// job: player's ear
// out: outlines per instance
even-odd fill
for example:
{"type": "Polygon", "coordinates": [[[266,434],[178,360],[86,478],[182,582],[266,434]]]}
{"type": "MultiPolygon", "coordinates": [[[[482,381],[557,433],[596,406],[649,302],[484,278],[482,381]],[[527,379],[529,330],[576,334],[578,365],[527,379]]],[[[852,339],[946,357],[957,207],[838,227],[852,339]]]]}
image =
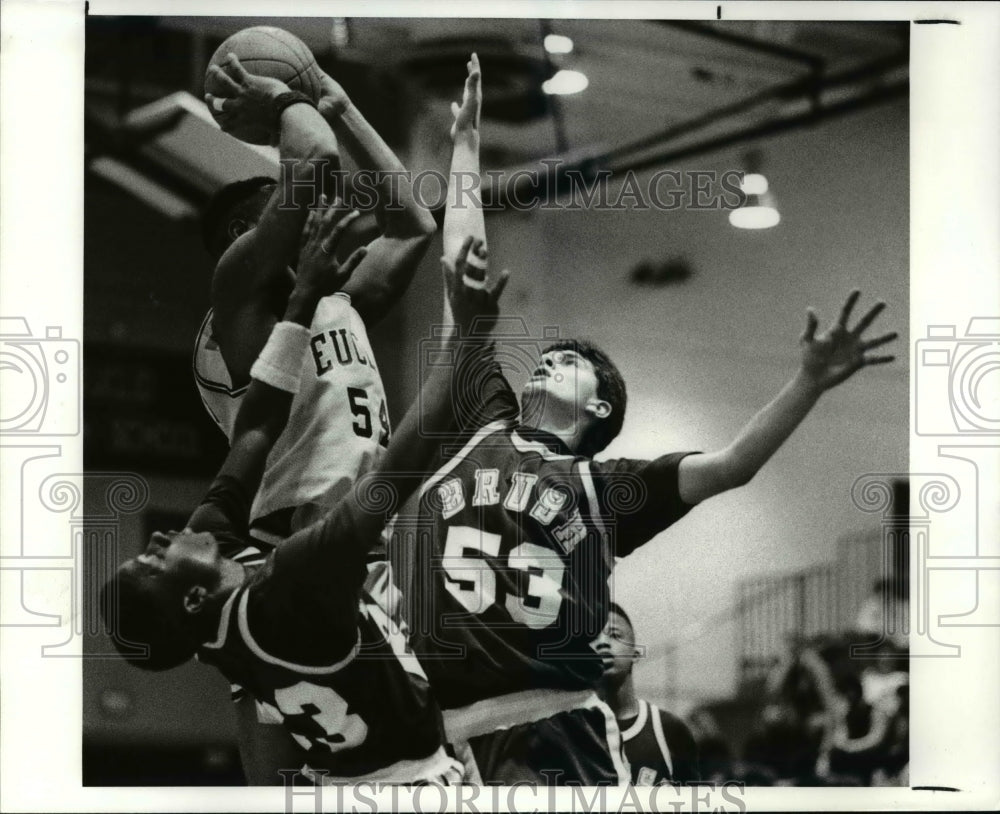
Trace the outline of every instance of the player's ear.
{"type": "Polygon", "coordinates": [[[233,218],[229,223],[227,230],[227,235],[230,241],[233,241],[249,230],[250,226],[248,222],[242,218],[233,218]]]}
{"type": "Polygon", "coordinates": [[[610,403],[604,400],[596,398],[589,399],[584,409],[590,415],[599,419],[604,419],[611,415],[612,411],[612,407],[610,403]]]}
{"type": "Polygon", "coordinates": [[[203,586],[199,585],[194,585],[185,594],[183,602],[185,612],[191,614],[196,614],[200,612],[204,606],[205,601],[208,595],[207,589],[203,586]]]}

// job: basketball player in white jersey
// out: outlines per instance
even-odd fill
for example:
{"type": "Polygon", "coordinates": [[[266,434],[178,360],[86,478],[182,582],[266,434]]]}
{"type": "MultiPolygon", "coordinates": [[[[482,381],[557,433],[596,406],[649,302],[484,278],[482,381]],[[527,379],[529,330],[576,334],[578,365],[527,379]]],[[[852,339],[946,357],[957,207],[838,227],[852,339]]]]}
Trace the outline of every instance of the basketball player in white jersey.
{"type": "MultiPolygon", "coordinates": [[[[390,431],[384,389],[365,328],[380,319],[408,285],[436,229],[432,216],[414,200],[403,166],[334,80],[323,74],[323,95],[317,106],[274,79],[249,75],[232,55],[224,68],[211,69],[228,90],[226,98],[205,95],[224,131],[257,124],[275,129],[282,164],[280,180],[253,178],[228,186],[216,196],[203,221],[206,246],[218,259],[212,283],[212,306],[197,337],[193,363],[196,382],[207,410],[230,439],[235,416],[248,385],[250,368],[283,310],[291,288],[303,230],[311,208],[324,205],[339,191],[331,182],[340,166],[338,137],[360,167],[380,173],[384,183],[376,189],[375,214],[382,233],[367,246],[367,254],[342,290],[320,301],[312,323],[309,354],[287,426],[268,457],[264,476],[250,513],[252,538],[260,542],[260,559],[284,539],[309,524],[346,495],[356,478],[370,470],[388,443],[390,431]]],[[[253,703],[235,685],[242,757],[249,783],[273,782],[274,768],[289,765],[289,740],[279,727],[263,725],[253,703]]],[[[392,585],[384,568],[375,566],[367,587],[372,595],[392,585]]],[[[384,597],[375,598],[379,605],[389,605],[384,597]]]]}
{"type": "MultiPolygon", "coordinates": [[[[310,110],[308,99],[298,94],[301,124],[281,119],[278,141],[282,162],[280,183],[254,178],[223,190],[206,214],[206,243],[219,257],[212,284],[212,307],[199,333],[194,356],[194,375],[205,406],[227,436],[248,381],[249,370],[283,307],[309,208],[319,205],[340,167],[338,140],[362,169],[376,172],[375,216],[382,232],[368,246],[367,255],[344,290],[322,300],[313,323],[308,364],[287,428],[271,454],[251,515],[254,537],[275,544],[314,519],[343,496],[359,475],[369,470],[387,444],[390,430],[383,385],[365,329],[379,320],[406,289],[437,228],[430,213],[414,200],[404,166],[352,103],[341,86],[324,73],[323,96],[315,110],[310,110]]],[[[217,112],[224,129],[269,122],[276,99],[293,96],[281,82],[247,74],[233,56],[225,69],[212,69],[230,90],[230,98],[205,97],[217,112]]]]}
{"type": "Polygon", "coordinates": [[[630,765],[632,784],[643,786],[690,783],[700,780],[697,747],[690,729],[680,719],[637,696],[634,684],[633,669],[640,652],[636,645],[633,625],[625,611],[615,603],[611,603],[607,625],[592,646],[602,660],[604,671],[599,686],[599,695],[613,710],[621,732],[626,757],[630,765]]]}

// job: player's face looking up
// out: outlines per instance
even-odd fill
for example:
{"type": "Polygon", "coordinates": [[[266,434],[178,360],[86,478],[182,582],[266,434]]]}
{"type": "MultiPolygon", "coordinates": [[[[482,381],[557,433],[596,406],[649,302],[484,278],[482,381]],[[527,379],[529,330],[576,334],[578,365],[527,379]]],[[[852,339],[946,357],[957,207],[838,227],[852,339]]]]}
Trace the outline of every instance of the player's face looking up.
{"type": "Polygon", "coordinates": [[[612,611],[609,615],[608,623],[602,632],[592,645],[595,651],[601,656],[606,677],[623,677],[630,672],[638,653],[634,641],[634,632],[628,621],[618,613],[612,611]]]}
{"type": "Polygon", "coordinates": [[[196,533],[186,529],[180,532],[153,533],[145,551],[135,559],[147,568],[173,580],[179,587],[187,588],[197,584],[211,592],[219,586],[223,571],[223,561],[217,541],[211,533],[205,532],[196,533]]]}
{"type": "Polygon", "coordinates": [[[560,414],[566,420],[574,422],[604,418],[611,410],[611,405],[598,397],[598,380],[593,363],[572,349],[555,349],[543,353],[536,368],[524,388],[524,400],[530,404],[544,397],[546,411],[560,414]]]}
{"type": "Polygon", "coordinates": [[[604,449],[621,432],[627,403],[626,386],[619,370],[605,352],[588,341],[573,339],[558,341],[544,350],[522,392],[522,415],[524,424],[567,438],[575,455],[592,456],[604,449]]]}

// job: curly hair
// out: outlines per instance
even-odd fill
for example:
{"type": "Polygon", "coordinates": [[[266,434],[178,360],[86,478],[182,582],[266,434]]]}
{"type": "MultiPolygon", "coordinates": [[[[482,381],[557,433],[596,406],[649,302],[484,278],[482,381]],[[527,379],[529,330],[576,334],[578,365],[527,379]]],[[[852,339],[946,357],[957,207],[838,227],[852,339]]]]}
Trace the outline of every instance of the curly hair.
{"type": "Polygon", "coordinates": [[[132,665],[145,670],[158,671],[170,669],[186,662],[196,653],[197,645],[185,625],[177,584],[169,577],[136,560],[130,560],[122,565],[101,589],[100,606],[105,628],[118,652],[132,665]]]}

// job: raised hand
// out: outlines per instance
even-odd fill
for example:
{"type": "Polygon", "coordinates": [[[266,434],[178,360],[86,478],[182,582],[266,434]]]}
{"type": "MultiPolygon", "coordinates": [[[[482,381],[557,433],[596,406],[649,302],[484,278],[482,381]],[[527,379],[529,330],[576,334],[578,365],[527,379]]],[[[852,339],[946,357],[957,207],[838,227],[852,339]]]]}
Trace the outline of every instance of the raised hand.
{"type": "Polygon", "coordinates": [[[811,307],[807,313],[807,325],[800,340],[803,348],[802,371],[811,384],[822,392],[843,382],[862,367],[890,363],[896,358],[892,355],[873,355],[867,352],[897,339],[897,332],[891,332],[866,340],[863,335],[885,307],[885,302],[878,302],[861,318],[853,329],[847,329],[847,323],[861,293],[855,289],[848,297],[837,320],[824,332],[817,335],[818,317],[811,307]]]}
{"type": "Polygon", "coordinates": [[[498,301],[508,281],[509,273],[506,269],[499,273],[493,284],[482,278],[475,267],[471,267],[468,260],[470,253],[485,264],[487,258],[483,241],[470,236],[465,239],[456,259],[442,257],[442,267],[447,295],[456,324],[467,334],[485,335],[494,327],[499,311],[498,301]]]}
{"type": "Polygon", "coordinates": [[[467,64],[467,78],[465,83],[461,105],[455,102],[451,103],[451,110],[454,120],[450,131],[453,141],[458,132],[478,131],[480,120],[482,99],[481,78],[481,72],[478,57],[474,52],[467,64]]]}
{"type": "Polygon", "coordinates": [[[319,112],[329,121],[341,115],[350,105],[350,100],[344,88],[327,74],[321,70],[320,75],[320,86],[321,90],[318,105],[319,112]]]}
{"type": "Polygon", "coordinates": [[[220,95],[205,93],[205,101],[223,130],[247,141],[254,139],[254,143],[274,141],[276,127],[274,101],[279,95],[290,91],[286,84],[275,78],[254,75],[247,72],[235,54],[230,53],[221,67],[217,65],[210,66],[208,74],[215,84],[226,92],[220,95]]]}
{"type": "Polygon", "coordinates": [[[311,210],[303,231],[303,242],[299,254],[296,282],[296,289],[313,296],[326,296],[340,290],[366,255],[367,247],[363,246],[354,251],[342,264],[336,258],[337,247],[349,225],[359,216],[359,211],[349,209],[339,198],[328,206],[324,195],[324,207],[311,210]]]}

